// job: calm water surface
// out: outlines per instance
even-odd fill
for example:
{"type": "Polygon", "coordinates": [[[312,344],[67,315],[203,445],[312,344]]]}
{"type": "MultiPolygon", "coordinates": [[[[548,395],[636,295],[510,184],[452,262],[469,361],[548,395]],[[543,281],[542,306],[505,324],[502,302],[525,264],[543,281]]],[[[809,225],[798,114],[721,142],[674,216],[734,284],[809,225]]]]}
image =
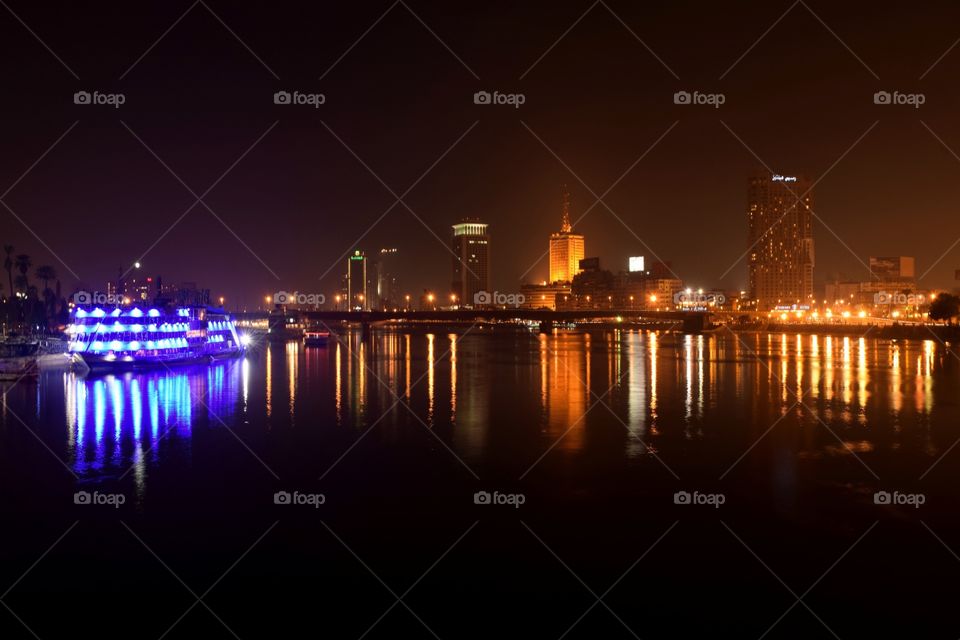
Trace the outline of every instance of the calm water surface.
{"type": "MultiPolygon", "coordinates": [[[[71,539],[142,552],[104,567],[65,544],[59,564],[91,583],[77,593],[55,573],[23,582],[9,597],[42,628],[39,600],[71,595],[74,609],[96,601],[100,590],[132,598],[107,577],[111,570],[128,577],[133,566],[146,591],[160,589],[144,576],[165,571],[116,521],[120,518],[203,591],[273,522],[281,522],[223,590],[222,603],[241,637],[254,637],[288,623],[255,615],[253,602],[284,606],[320,597],[344,616],[330,616],[327,628],[357,638],[394,600],[342,545],[372,563],[399,595],[473,522],[478,522],[460,554],[450,553],[448,581],[471,577],[449,590],[438,577],[421,602],[443,637],[482,637],[498,628],[493,620],[467,630],[461,623],[474,602],[497,608],[533,636],[558,637],[593,600],[576,577],[601,593],[674,522],[677,528],[609,600],[629,626],[673,635],[721,629],[757,637],[795,600],[756,558],[763,558],[790,587],[801,594],[873,523],[881,522],[831,580],[817,587],[824,619],[835,596],[856,591],[846,613],[867,616],[885,601],[919,598],[871,625],[914,628],[919,615],[934,630],[944,582],[960,577],[960,564],[924,526],[960,551],[960,528],[954,520],[960,437],[960,355],[940,343],[815,335],[722,334],[690,336],[636,331],[559,332],[552,335],[487,329],[466,331],[378,331],[365,340],[349,331],[323,349],[294,344],[254,347],[244,359],[205,367],[99,377],[54,373],[0,388],[0,459],[10,521],[35,522],[5,531],[5,576],[12,582],[73,521],[81,521],[71,539]],[[76,490],[123,493],[127,502],[113,512],[71,504],[76,490]],[[276,490],[323,492],[324,507],[308,511],[272,504],[276,490]],[[924,492],[923,510],[873,504],[875,490],[924,492]],[[474,491],[523,492],[522,508],[473,505],[474,491]],[[721,509],[673,504],[675,491],[723,493],[721,509]],[[733,614],[724,590],[753,597],[757,609],[733,614]],[[355,593],[358,569],[377,606],[359,606],[368,594],[355,593]],[[893,561],[875,582],[878,553],[893,561]],[[702,615],[687,615],[684,601],[699,601],[702,615]],[[896,560],[890,546],[915,551],[896,560]],[[271,593],[252,595],[267,582],[271,593]]],[[[791,615],[779,630],[781,637],[831,635],[815,618],[791,615]]],[[[583,634],[626,632],[613,616],[584,620],[583,634]]],[[[399,615],[379,632],[412,624],[414,635],[427,632],[413,617],[399,615]]],[[[176,617],[166,614],[151,623],[147,636],[158,637],[176,617]]],[[[826,622],[841,635],[856,628],[845,616],[826,622]]],[[[225,631],[213,618],[190,622],[215,634],[225,631]]]]}

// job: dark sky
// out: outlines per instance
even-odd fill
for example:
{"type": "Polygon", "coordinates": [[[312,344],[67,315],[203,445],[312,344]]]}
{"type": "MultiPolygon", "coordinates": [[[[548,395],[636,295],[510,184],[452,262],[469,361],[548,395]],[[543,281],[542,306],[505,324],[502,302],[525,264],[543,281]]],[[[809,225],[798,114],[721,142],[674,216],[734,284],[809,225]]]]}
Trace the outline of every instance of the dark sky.
{"type": "MultiPolygon", "coordinates": [[[[347,250],[398,246],[403,256],[402,287],[411,292],[449,287],[450,254],[433,234],[447,242],[450,224],[465,216],[479,216],[491,224],[494,286],[501,291],[516,291],[520,277],[546,251],[547,235],[559,225],[560,185],[569,184],[575,219],[658,139],[676,124],[605,198],[585,218],[575,227],[586,236],[587,255],[599,255],[607,268],[624,268],[628,255],[660,255],[691,285],[741,288],[747,278],[743,261],[721,278],[746,248],[746,178],[757,167],[822,179],[815,191],[816,237],[816,282],[835,277],[864,278],[869,255],[915,255],[922,274],[960,237],[957,208],[960,162],[939,140],[960,154],[960,45],[921,77],[960,37],[960,7],[955,2],[897,3],[811,1],[806,4],[788,2],[606,2],[565,2],[427,2],[389,3],[224,3],[180,3],[41,3],[7,0],[22,22],[0,7],[3,89],[0,194],[16,181],[77,120],[76,126],[2,199],[50,249],[0,206],[0,241],[57,268],[68,291],[81,284],[94,289],[153,246],[143,259],[146,270],[171,282],[196,281],[235,302],[252,304],[277,289],[331,292],[343,270],[337,258],[347,250]],[[223,224],[200,203],[159,240],[196,199],[134,136],[133,132],[199,196],[276,122],[276,126],[203,198],[223,224]],[[521,108],[472,104],[477,90],[524,93],[521,108]],[[325,94],[321,108],[272,104],[275,90],[325,94]],[[724,93],[721,108],[672,103],[675,90],[724,93]],[[123,107],[72,104],[77,90],[124,93],[123,107]],[[925,94],[922,107],[873,104],[877,90],[925,94]],[[400,203],[373,225],[396,199],[335,135],[399,196],[470,129],[403,199],[417,217],[400,203]]],[[[953,288],[960,244],[935,265],[921,285],[953,288]]],[[[546,277],[546,262],[540,261],[525,279],[546,277]]]]}

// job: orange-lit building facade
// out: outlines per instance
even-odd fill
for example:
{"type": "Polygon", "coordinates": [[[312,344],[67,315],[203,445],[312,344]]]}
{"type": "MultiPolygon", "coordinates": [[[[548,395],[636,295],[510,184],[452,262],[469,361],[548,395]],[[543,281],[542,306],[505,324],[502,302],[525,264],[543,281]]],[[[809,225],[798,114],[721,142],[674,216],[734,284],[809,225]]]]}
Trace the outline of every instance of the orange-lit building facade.
{"type": "Polygon", "coordinates": [[[802,177],[774,175],[765,172],[755,174],[749,178],[748,193],[748,215],[749,283],[750,297],[761,311],[785,305],[807,305],[813,302],[814,242],[813,238],[812,185],[808,179],[802,177]]]}
{"type": "Polygon", "coordinates": [[[564,193],[561,228],[559,232],[551,234],[549,242],[549,283],[562,283],[571,282],[576,274],[580,272],[579,263],[584,257],[585,244],[583,235],[573,233],[569,210],[569,197],[564,193]]]}

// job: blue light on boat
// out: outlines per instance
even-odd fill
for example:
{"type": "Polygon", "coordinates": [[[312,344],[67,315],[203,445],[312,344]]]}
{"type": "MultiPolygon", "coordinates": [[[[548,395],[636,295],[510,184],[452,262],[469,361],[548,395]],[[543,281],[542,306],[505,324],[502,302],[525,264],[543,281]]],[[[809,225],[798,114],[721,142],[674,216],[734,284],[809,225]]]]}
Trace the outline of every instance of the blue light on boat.
{"type": "Polygon", "coordinates": [[[129,343],[129,349],[133,351],[136,351],[140,349],[140,343],[137,341],[133,341],[129,343]]]}
{"type": "Polygon", "coordinates": [[[82,309],[77,308],[79,309],[76,310],[76,314],[75,314],[77,318],[82,318],[86,317],[87,313],[82,309]]]}
{"type": "Polygon", "coordinates": [[[133,317],[142,317],[143,313],[139,308],[134,308],[130,313],[129,315],[133,317]]]}
{"type": "Polygon", "coordinates": [[[116,317],[120,316],[121,312],[121,310],[120,308],[116,308],[111,312],[111,316],[116,317]]]}
{"type": "Polygon", "coordinates": [[[110,349],[116,351],[118,351],[122,349],[122,344],[119,340],[115,340],[110,343],[110,349]]]}
{"type": "Polygon", "coordinates": [[[97,317],[102,317],[106,314],[105,313],[102,309],[98,308],[95,308],[91,313],[92,316],[97,317]]]}

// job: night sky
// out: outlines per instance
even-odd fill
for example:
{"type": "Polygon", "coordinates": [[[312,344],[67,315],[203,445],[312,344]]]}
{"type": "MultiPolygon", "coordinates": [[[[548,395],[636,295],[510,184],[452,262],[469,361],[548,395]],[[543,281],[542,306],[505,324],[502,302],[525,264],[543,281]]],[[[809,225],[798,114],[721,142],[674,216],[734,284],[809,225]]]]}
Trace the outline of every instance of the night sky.
{"type": "Polygon", "coordinates": [[[402,254],[401,285],[405,291],[448,290],[450,278],[449,228],[464,216],[480,217],[491,225],[493,287],[515,292],[520,282],[545,279],[547,236],[559,227],[561,185],[568,184],[574,221],[646,152],[603,201],[574,226],[607,269],[626,268],[627,255],[659,256],[692,286],[746,288],[746,264],[742,260],[721,279],[746,249],[746,181],[757,168],[820,179],[815,195],[816,227],[817,292],[828,278],[869,279],[864,263],[870,255],[916,255],[920,287],[954,287],[960,244],[934,265],[960,236],[957,202],[960,146],[960,46],[944,55],[960,37],[960,7],[956,3],[784,2],[569,2],[245,3],[36,3],[7,0],[9,9],[0,7],[3,101],[0,194],[34,166],[2,199],[24,223],[0,206],[0,242],[58,269],[66,293],[79,286],[100,290],[117,269],[141,257],[147,273],[171,283],[190,280],[228,297],[230,306],[252,305],[278,289],[333,293],[349,250],[397,246],[402,254]],[[673,104],[677,90],[725,94],[722,107],[673,104]],[[73,104],[78,90],[125,94],[122,107],[73,104]],[[522,107],[473,104],[479,90],[525,94],[522,107]],[[272,104],[277,90],[325,94],[323,106],[272,104]],[[877,90],[925,94],[923,106],[873,104],[877,90]],[[178,224],[173,223],[235,163],[231,171],[178,224]]]}

